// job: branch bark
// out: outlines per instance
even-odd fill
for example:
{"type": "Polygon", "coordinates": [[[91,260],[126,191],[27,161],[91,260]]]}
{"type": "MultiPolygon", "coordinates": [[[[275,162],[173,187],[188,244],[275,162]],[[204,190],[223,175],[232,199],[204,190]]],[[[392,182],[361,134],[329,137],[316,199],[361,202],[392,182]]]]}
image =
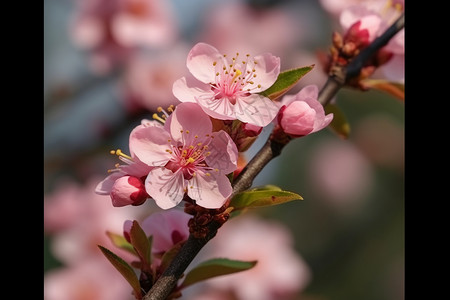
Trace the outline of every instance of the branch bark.
{"type": "MultiPolygon", "coordinates": [[[[201,239],[190,236],[177,255],[166,270],[142,300],[163,300],[167,298],[176,286],[178,280],[188,266],[207,242],[215,236],[221,224],[212,221],[209,225],[208,235],[201,239]]],[[[327,105],[336,94],[340,88],[344,86],[346,81],[354,76],[358,75],[363,65],[375,52],[388,43],[393,36],[404,27],[404,14],[402,14],[396,22],[366,48],[344,69],[339,73],[329,77],[319,94],[319,101],[323,106],[327,105]]],[[[231,197],[251,187],[254,179],[269,162],[280,154],[283,148],[288,143],[283,143],[273,140],[269,137],[266,143],[247,165],[233,183],[233,192],[231,197]]]]}

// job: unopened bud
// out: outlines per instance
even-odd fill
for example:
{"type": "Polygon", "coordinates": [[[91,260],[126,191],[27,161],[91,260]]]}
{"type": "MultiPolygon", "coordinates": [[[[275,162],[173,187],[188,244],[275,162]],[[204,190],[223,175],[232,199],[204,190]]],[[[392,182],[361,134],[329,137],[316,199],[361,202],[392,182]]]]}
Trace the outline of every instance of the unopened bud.
{"type": "Polygon", "coordinates": [[[113,206],[118,207],[129,205],[137,206],[143,204],[149,196],[145,190],[144,184],[139,178],[132,176],[124,176],[117,179],[114,184],[111,190],[110,197],[111,197],[113,206]]]}

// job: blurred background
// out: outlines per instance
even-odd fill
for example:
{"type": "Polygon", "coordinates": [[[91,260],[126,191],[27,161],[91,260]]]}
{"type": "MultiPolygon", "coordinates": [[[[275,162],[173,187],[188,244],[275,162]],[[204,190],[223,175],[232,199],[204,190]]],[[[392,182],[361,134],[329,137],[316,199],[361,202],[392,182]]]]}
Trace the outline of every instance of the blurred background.
{"type": "MultiPolygon", "coordinates": [[[[224,53],[247,52],[253,55],[269,52],[281,58],[281,70],[315,64],[315,68],[289,93],[294,93],[309,84],[317,84],[321,89],[326,80],[317,57],[317,51],[329,51],[332,31],[339,30],[338,21],[339,3],[358,1],[272,0],[189,0],[144,1],[140,0],[44,0],[44,267],[45,289],[55,295],[64,295],[57,300],[131,299],[126,283],[101,254],[96,245],[101,244],[113,248],[105,234],[106,230],[121,234],[123,221],[127,219],[141,219],[158,209],[150,200],[138,207],[113,208],[109,196],[94,195],[95,186],[119,160],[108,151],[119,148],[128,154],[128,134],[143,119],[150,119],[158,106],[165,108],[179,102],[172,94],[172,84],[176,79],[189,74],[186,65],[187,52],[198,42],[210,43],[224,53]],[[96,287],[83,294],[80,287],[87,284],[96,287]],[[109,297],[99,293],[104,287],[110,292],[109,297]]],[[[310,271],[308,278],[292,299],[327,300],[374,299],[396,300],[404,298],[404,103],[390,95],[379,91],[361,91],[341,89],[335,100],[346,115],[351,127],[350,138],[343,140],[327,129],[293,141],[256,178],[253,186],[272,184],[301,195],[305,200],[251,211],[260,218],[282,224],[292,237],[292,247],[310,271]]],[[[249,160],[264,143],[271,129],[266,127],[246,155],[249,160]]]]}

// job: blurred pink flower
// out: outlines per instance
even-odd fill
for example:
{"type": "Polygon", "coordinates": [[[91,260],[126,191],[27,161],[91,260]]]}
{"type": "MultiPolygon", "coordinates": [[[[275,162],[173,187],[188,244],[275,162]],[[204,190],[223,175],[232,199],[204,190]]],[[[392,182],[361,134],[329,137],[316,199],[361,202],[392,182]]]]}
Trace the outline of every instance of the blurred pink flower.
{"type": "Polygon", "coordinates": [[[186,54],[189,50],[184,43],[178,43],[169,49],[162,51],[158,51],[150,55],[142,54],[137,54],[131,57],[126,67],[121,86],[123,96],[126,106],[129,110],[141,109],[142,108],[152,111],[156,111],[158,107],[166,108],[179,102],[172,92],[172,87],[174,82],[181,77],[189,75],[188,70],[182,67],[186,62],[186,54]]]}
{"type": "Polygon", "coordinates": [[[216,48],[206,43],[197,43],[188,54],[187,66],[191,74],[199,81],[192,81],[182,77],[173,84],[173,94],[182,102],[197,102],[205,112],[212,117],[222,120],[232,120],[237,119],[243,122],[264,127],[272,121],[278,112],[278,107],[268,98],[258,94],[271,86],[276,80],[280,72],[280,59],[269,53],[265,53],[252,57],[248,53],[241,58],[238,53],[230,59],[225,55],[220,54],[216,48]]]}
{"type": "Polygon", "coordinates": [[[326,115],[322,104],[318,102],[318,87],[315,85],[309,85],[300,90],[296,95],[285,95],[279,104],[281,108],[279,112],[277,121],[284,132],[294,137],[301,137],[318,131],[329,125],[333,118],[333,113],[326,115]]]}
{"type": "Polygon", "coordinates": [[[131,294],[132,290],[129,284],[115,268],[110,263],[104,256],[97,259],[87,259],[76,265],[65,268],[54,269],[44,274],[44,300],[132,300],[136,298],[131,294]]]}
{"type": "Polygon", "coordinates": [[[363,154],[375,164],[383,167],[401,171],[402,173],[404,170],[404,162],[405,138],[404,127],[402,123],[386,115],[371,115],[360,120],[356,126],[353,134],[355,143],[363,154]]]}
{"type": "Polygon", "coordinates": [[[125,63],[136,47],[162,48],[168,45],[176,38],[177,34],[171,9],[167,1],[155,0],[78,0],[70,27],[70,33],[75,44],[85,50],[89,51],[92,69],[99,74],[103,74],[112,70],[115,66],[125,63]]]}
{"type": "Polygon", "coordinates": [[[327,139],[318,144],[314,150],[310,160],[308,169],[310,174],[311,186],[317,194],[329,201],[330,204],[343,212],[350,212],[361,203],[362,198],[370,192],[374,179],[371,164],[364,155],[356,146],[347,141],[331,139],[327,139]]]}
{"type": "Polygon", "coordinates": [[[212,124],[210,119],[196,103],[182,103],[177,105],[174,111],[167,119],[163,128],[157,127],[146,127],[140,126],[133,131],[130,136],[130,147],[138,159],[152,168],[145,181],[146,191],[155,201],[158,206],[164,209],[172,208],[181,202],[186,192],[199,205],[206,208],[220,208],[231,193],[232,189],[226,174],[234,171],[237,166],[237,147],[225,131],[212,132],[212,124]]]}
{"type": "Polygon", "coordinates": [[[276,6],[270,7],[270,9],[258,9],[242,1],[223,1],[212,7],[204,16],[202,29],[199,33],[198,39],[212,45],[226,53],[233,53],[237,51],[241,53],[257,53],[263,49],[277,56],[284,57],[288,50],[297,46],[308,31],[304,28],[308,28],[302,18],[297,18],[297,13],[293,14],[276,6]]]}
{"type": "Polygon", "coordinates": [[[303,290],[310,281],[311,275],[309,268],[298,253],[293,249],[293,239],[288,229],[279,223],[264,220],[251,215],[242,215],[225,223],[219,230],[215,238],[211,240],[204,250],[206,254],[201,259],[222,257],[231,259],[247,261],[258,260],[257,264],[252,269],[237,273],[209,279],[204,282],[206,286],[220,291],[224,294],[231,291],[240,300],[272,300],[289,299],[303,290]]]}
{"type": "MultiPolygon", "coordinates": [[[[44,225],[45,233],[50,234],[52,239],[50,249],[55,257],[66,265],[74,265],[88,258],[96,257],[100,259],[104,259],[103,255],[96,245],[101,245],[116,252],[116,248],[112,243],[106,233],[106,231],[121,234],[123,221],[127,219],[136,219],[144,211],[131,206],[120,209],[115,208],[101,196],[93,192],[98,179],[93,177],[84,185],[80,185],[73,183],[59,186],[50,194],[45,196],[44,201],[44,225]],[[72,211],[64,210],[57,216],[54,209],[61,207],[61,203],[71,203],[72,211]],[[71,221],[61,228],[61,226],[53,227],[56,224],[64,223],[64,219],[71,221]]],[[[128,257],[126,252],[117,248],[117,254],[124,255],[124,259],[128,257]]]]}
{"type": "MultiPolygon", "coordinates": [[[[187,240],[189,233],[188,221],[192,216],[180,210],[174,209],[161,212],[155,212],[143,220],[140,224],[141,227],[147,236],[153,236],[152,249],[152,253],[161,254],[165,252],[181,241],[187,240]]],[[[124,223],[124,236],[129,242],[129,234],[132,224],[132,220],[126,220],[124,223]]]]}

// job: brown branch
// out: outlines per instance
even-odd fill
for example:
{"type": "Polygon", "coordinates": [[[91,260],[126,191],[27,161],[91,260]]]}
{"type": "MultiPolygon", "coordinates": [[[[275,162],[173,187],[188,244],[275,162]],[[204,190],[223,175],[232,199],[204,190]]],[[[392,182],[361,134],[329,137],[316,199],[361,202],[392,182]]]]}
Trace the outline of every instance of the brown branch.
{"type": "MultiPolygon", "coordinates": [[[[178,280],[188,266],[208,241],[214,237],[222,224],[214,221],[208,224],[208,235],[204,238],[196,238],[190,235],[188,239],[172,262],[148,293],[144,296],[142,300],[164,300],[170,295],[176,286],[178,280]]],[[[404,16],[402,15],[386,32],[375,40],[350,63],[341,73],[330,76],[319,94],[319,102],[325,106],[334,96],[350,77],[358,74],[365,61],[369,59],[375,52],[386,44],[404,25],[404,16]]],[[[233,183],[233,192],[231,197],[251,187],[254,179],[269,162],[280,154],[282,149],[289,141],[284,142],[273,140],[271,135],[266,143],[241,172],[233,183]]]]}

